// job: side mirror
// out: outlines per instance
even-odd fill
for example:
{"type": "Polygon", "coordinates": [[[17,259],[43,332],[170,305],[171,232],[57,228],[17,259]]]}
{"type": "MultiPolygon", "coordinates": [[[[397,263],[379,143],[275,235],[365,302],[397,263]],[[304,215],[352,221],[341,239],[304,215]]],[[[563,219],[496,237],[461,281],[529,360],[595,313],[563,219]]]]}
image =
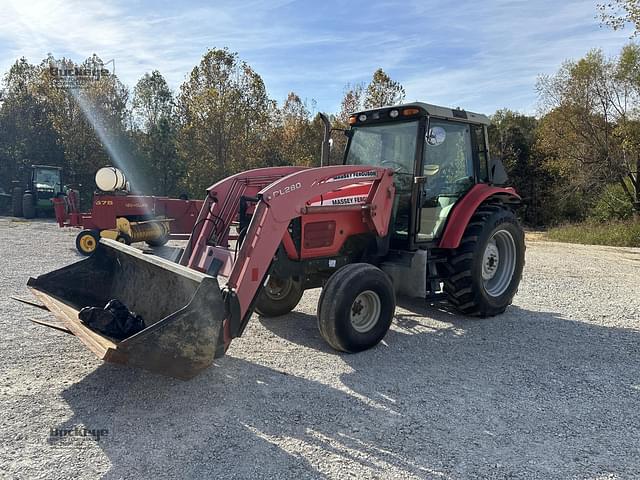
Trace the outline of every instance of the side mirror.
{"type": "Polygon", "coordinates": [[[491,159],[489,166],[489,180],[491,184],[498,185],[506,185],[508,182],[508,176],[503,164],[499,159],[491,159]]]}

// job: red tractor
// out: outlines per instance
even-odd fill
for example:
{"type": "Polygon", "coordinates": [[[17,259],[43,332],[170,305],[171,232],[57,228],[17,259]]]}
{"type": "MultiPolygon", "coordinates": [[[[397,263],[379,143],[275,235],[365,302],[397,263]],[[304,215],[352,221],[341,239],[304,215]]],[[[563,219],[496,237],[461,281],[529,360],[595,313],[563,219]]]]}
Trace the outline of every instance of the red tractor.
{"type": "MultiPolygon", "coordinates": [[[[34,292],[64,323],[102,359],[189,379],[224,354],[233,338],[241,336],[254,311],[266,317],[283,315],[295,308],[305,290],[322,287],[317,313],[320,334],[334,349],[352,353],[373,347],[385,337],[393,319],[397,295],[426,298],[429,302],[444,299],[463,314],[484,317],[503,313],[517,292],[524,264],[524,235],[514,212],[521,200],[513,188],[505,187],[506,175],[501,163],[488,160],[487,116],[420,103],[414,103],[359,112],[351,116],[343,165],[318,167],[274,167],[241,172],[211,186],[179,265],[145,254],[131,247],[102,239],[96,253],[86,260],[28,281],[34,292]],[[147,328],[118,342],[86,327],[77,318],[78,310],[86,306],[101,306],[115,297],[144,318],[147,328]],[[217,278],[227,279],[220,289],[217,278]]],[[[322,162],[327,165],[330,128],[326,118],[322,162]]]]}

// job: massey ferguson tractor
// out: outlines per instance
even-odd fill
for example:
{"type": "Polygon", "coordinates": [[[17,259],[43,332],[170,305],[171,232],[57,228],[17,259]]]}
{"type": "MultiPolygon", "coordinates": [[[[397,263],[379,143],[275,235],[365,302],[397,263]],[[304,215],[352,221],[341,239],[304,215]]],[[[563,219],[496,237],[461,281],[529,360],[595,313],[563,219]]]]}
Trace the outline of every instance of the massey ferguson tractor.
{"type": "MultiPolygon", "coordinates": [[[[95,254],[84,260],[28,281],[33,293],[65,324],[57,327],[75,335],[105,361],[125,364],[184,379],[193,377],[225,353],[233,339],[242,335],[254,311],[267,318],[285,314],[294,309],[307,289],[322,288],[317,310],[319,333],[336,351],[357,352],[374,347],[384,338],[392,322],[397,296],[419,297],[431,302],[444,299],[465,316],[487,317],[503,313],[517,292],[524,264],[524,235],[514,212],[521,200],[513,188],[504,187],[507,178],[500,162],[490,162],[487,144],[487,116],[421,103],[414,103],[359,112],[350,117],[343,165],[314,168],[292,166],[257,169],[239,173],[212,185],[178,264],[108,239],[101,239],[95,254]],[[87,327],[77,316],[82,307],[101,307],[115,298],[145,320],[143,330],[119,341],[87,327]]],[[[321,165],[327,165],[330,129],[326,117],[321,165]]]]}

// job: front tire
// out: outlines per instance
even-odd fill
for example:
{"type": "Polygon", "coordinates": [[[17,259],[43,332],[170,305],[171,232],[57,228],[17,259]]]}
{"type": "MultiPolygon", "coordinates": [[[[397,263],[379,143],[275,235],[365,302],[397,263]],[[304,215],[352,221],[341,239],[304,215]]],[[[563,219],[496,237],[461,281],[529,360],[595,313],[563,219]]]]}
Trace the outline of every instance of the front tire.
{"type": "Polygon", "coordinates": [[[22,188],[18,187],[15,187],[12,192],[12,213],[14,217],[23,217],[23,196],[24,192],[22,188]]]}
{"type": "Polygon", "coordinates": [[[76,248],[78,252],[85,256],[89,256],[94,253],[98,245],[100,236],[99,232],[94,230],[82,230],[76,237],[76,248]]]}
{"type": "Polygon", "coordinates": [[[261,292],[255,306],[255,311],[260,315],[264,317],[276,317],[284,315],[290,312],[296,307],[300,300],[304,291],[300,282],[291,278],[283,279],[271,276],[261,292]]]}
{"type": "Polygon", "coordinates": [[[395,295],[392,283],[386,274],[372,264],[356,263],[341,268],[330,277],[323,289],[319,300],[317,316],[320,333],[330,346],[337,350],[351,353],[366,350],[376,345],[383,339],[391,325],[395,310],[395,295]]]}
{"type": "Polygon", "coordinates": [[[444,290],[450,303],[459,311],[466,315],[484,317],[502,314],[511,303],[518,289],[525,261],[524,233],[513,210],[500,205],[481,205],[472,218],[466,229],[459,246],[451,255],[445,267],[449,270],[444,285],[444,290]]]}

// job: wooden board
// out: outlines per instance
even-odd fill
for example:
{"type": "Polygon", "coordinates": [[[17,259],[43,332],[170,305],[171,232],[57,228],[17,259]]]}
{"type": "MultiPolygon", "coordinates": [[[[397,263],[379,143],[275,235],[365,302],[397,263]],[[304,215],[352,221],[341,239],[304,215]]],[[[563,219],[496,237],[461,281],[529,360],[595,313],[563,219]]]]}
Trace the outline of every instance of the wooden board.
{"type": "Polygon", "coordinates": [[[82,323],[78,317],[78,311],[53,297],[43,293],[34,288],[29,287],[32,292],[62,323],[92,351],[101,359],[104,359],[118,347],[115,342],[91,330],[82,323]]]}

